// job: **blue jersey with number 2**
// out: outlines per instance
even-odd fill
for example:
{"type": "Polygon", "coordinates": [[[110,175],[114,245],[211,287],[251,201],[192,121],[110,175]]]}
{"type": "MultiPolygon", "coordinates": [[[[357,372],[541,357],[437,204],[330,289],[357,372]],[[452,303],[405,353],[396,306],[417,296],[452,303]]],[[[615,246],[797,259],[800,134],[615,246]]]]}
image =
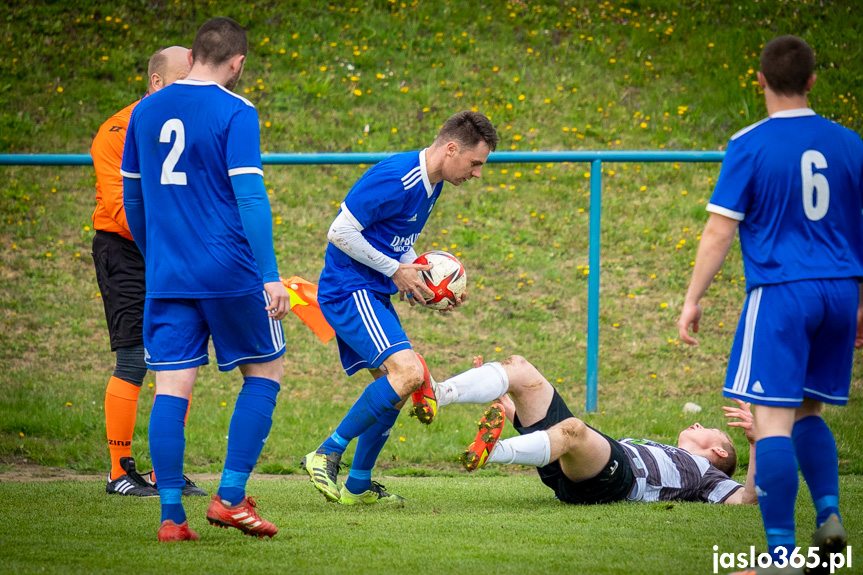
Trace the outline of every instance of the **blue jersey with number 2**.
{"type": "Polygon", "coordinates": [[[821,117],[808,108],[780,112],[735,134],[731,139],[708,210],[740,221],[739,232],[748,291],[760,286],[808,279],[863,278],[863,142],[858,134],[821,117]]]}
{"type": "Polygon", "coordinates": [[[204,298],[240,296],[259,292],[262,288],[262,277],[243,228],[230,177],[243,174],[263,174],[260,153],[258,113],[249,101],[212,82],[181,80],[146,98],[134,109],[128,129],[122,163],[122,174],[128,178],[140,178],[145,211],[147,256],[146,261],[147,296],[151,298],[204,298]]]}

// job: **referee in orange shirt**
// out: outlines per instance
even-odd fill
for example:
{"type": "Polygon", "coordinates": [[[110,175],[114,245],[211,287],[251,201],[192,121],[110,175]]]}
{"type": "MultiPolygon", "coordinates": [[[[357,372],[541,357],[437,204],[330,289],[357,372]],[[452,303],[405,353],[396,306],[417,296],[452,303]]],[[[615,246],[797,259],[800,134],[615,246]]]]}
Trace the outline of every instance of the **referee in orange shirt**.
{"type": "MultiPolygon", "coordinates": [[[[123,183],[120,169],[127,128],[133,109],[142,100],[138,100],[115,114],[100,127],[91,147],[96,176],[96,206],[93,216],[95,234],[92,251],[97,279],[105,310],[112,351],[116,353],[116,365],[107,387],[105,399],[106,430],[111,459],[111,468],[106,487],[107,494],[147,497],[158,497],[154,473],[141,474],[137,472],[131,450],[139,392],[147,371],[143,341],[143,321],[145,294],[145,273],[144,260],[133,239],[127,223],[123,203],[123,183]]],[[[173,46],[158,51],[151,56],[148,66],[148,88],[145,97],[186,76],[190,69],[189,49],[178,46],[173,46]]],[[[183,495],[207,495],[187,478],[183,495]]]]}

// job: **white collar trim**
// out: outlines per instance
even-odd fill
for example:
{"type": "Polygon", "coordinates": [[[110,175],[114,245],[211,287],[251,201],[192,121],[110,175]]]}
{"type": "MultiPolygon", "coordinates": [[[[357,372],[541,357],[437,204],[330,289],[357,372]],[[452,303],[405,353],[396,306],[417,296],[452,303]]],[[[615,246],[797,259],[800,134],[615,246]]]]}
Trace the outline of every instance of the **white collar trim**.
{"type": "Polygon", "coordinates": [[[780,111],[770,115],[770,118],[792,118],[797,117],[812,116],[817,114],[812,109],[808,108],[799,108],[797,109],[793,109],[780,111]]]}
{"type": "Polygon", "coordinates": [[[254,108],[254,105],[247,99],[226,88],[226,87],[214,81],[207,81],[192,79],[185,79],[181,80],[177,80],[174,84],[193,86],[216,86],[226,93],[240,100],[250,107],[254,108]]]}
{"type": "Polygon", "coordinates": [[[428,175],[425,157],[425,154],[428,148],[425,148],[419,152],[419,161],[421,173],[426,192],[427,192],[427,197],[431,197],[433,193],[434,189],[430,182],[428,175]]]}

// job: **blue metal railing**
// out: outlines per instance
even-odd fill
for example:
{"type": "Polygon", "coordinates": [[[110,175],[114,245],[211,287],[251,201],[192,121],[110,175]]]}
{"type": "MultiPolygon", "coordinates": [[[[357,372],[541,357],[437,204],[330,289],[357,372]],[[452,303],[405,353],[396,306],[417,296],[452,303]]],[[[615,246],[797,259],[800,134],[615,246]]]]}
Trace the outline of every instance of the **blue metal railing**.
{"type": "MultiPolygon", "coordinates": [[[[695,163],[700,162],[722,162],[725,152],[710,151],[538,151],[534,152],[495,152],[489,156],[489,163],[531,163],[535,162],[570,163],[590,163],[589,269],[586,380],[586,411],[594,413],[597,409],[600,275],[600,227],[601,221],[602,163],[641,162],[656,163],[679,162],[695,163]]],[[[270,165],[373,164],[393,155],[389,153],[313,153],[303,154],[274,153],[262,154],[262,164],[270,165]]],[[[90,154],[0,154],[0,165],[60,166],[93,165],[90,154]]]]}

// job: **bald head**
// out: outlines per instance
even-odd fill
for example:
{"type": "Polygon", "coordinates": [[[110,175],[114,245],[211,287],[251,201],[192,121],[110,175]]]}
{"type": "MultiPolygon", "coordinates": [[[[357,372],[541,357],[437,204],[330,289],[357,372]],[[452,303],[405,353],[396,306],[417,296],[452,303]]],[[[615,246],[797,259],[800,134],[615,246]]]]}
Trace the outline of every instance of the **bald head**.
{"type": "Polygon", "coordinates": [[[156,51],[150,58],[148,66],[148,73],[149,81],[147,94],[151,94],[187,76],[191,66],[189,55],[189,49],[181,46],[173,46],[156,51]]]}

